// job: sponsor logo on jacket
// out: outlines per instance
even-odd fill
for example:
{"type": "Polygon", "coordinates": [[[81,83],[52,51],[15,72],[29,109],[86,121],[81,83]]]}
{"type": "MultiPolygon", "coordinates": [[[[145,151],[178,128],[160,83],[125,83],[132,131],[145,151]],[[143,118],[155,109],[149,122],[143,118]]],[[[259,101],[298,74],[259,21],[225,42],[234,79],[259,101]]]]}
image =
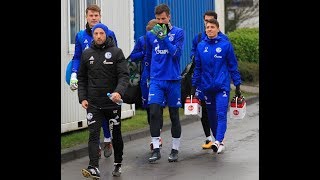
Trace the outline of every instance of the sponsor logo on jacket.
{"type": "Polygon", "coordinates": [[[159,44],[157,44],[157,47],[156,45],[155,50],[156,54],[168,54],[169,53],[168,49],[161,50],[159,44]]]}

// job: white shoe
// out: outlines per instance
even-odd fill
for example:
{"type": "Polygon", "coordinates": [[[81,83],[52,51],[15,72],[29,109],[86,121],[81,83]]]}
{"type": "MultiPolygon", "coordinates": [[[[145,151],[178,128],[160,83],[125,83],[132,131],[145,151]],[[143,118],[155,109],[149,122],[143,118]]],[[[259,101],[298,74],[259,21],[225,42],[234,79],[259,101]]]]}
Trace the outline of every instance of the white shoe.
{"type": "Polygon", "coordinates": [[[217,153],[218,149],[219,149],[220,143],[219,141],[215,141],[211,147],[212,148],[214,153],[217,153]]]}
{"type": "Polygon", "coordinates": [[[221,142],[218,149],[217,153],[220,154],[222,154],[225,150],[225,146],[223,142],[221,142]]]}

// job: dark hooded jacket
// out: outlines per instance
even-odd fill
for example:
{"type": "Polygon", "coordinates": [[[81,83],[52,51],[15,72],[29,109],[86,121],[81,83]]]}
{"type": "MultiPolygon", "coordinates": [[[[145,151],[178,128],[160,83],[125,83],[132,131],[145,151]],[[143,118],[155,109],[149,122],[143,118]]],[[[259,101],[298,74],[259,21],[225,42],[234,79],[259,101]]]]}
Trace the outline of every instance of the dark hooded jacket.
{"type": "Polygon", "coordinates": [[[78,95],[80,105],[83,100],[88,100],[89,104],[99,108],[113,108],[119,106],[113,102],[107,97],[107,93],[118,92],[123,98],[124,93],[127,88],[129,84],[129,72],[125,58],[123,53],[121,49],[115,46],[114,43],[110,37],[107,37],[106,42],[101,45],[96,45],[94,41],[91,42],[90,48],[84,50],[81,57],[81,61],[80,68],[78,72],[78,95]]]}

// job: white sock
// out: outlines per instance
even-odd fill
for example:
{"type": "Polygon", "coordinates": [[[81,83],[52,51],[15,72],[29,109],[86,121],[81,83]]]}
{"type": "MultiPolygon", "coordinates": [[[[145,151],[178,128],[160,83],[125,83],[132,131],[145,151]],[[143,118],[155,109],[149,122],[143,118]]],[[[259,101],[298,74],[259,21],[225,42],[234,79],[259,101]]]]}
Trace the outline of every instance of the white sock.
{"type": "Polygon", "coordinates": [[[212,137],[210,135],[209,137],[208,135],[207,140],[212,141],[213,141],[212,137]]]}
{"type": "Polygon", "coordinates": [[[111,138],[108,138],[104,137],[104,142],[111,142],[111,138]]]}
{"type": "Polygon", "coordinates": [[[172,149],[179,150],[180,142],[180,138],[172,138],[172,149]]]}
{"type": "Polygon", "coordinates": [[[154,150],[155,148],[159,148],[159,141],[160,137],[152,137],[152,142],[154,150]]]}

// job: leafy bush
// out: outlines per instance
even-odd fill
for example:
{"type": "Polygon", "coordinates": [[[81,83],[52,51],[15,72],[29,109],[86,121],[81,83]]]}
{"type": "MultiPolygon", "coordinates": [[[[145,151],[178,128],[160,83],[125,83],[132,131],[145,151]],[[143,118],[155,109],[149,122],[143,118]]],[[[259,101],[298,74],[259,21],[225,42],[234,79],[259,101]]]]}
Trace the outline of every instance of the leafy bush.
{"type": "Polygon", "coordinates": [[[244,61],[238,61],[238,66],[241,76],[242,82],[245,84],[255,84],[259,82],[259,64],[257,63],[248,62],[244,61]]]}
{"type": "Polygon", "coordinates": [[[238,61],[243,61],[257,63],[259,62],[259,29],[257,28],[240,28],[227,34],[230,40],[233,45],[238,61]]]}

